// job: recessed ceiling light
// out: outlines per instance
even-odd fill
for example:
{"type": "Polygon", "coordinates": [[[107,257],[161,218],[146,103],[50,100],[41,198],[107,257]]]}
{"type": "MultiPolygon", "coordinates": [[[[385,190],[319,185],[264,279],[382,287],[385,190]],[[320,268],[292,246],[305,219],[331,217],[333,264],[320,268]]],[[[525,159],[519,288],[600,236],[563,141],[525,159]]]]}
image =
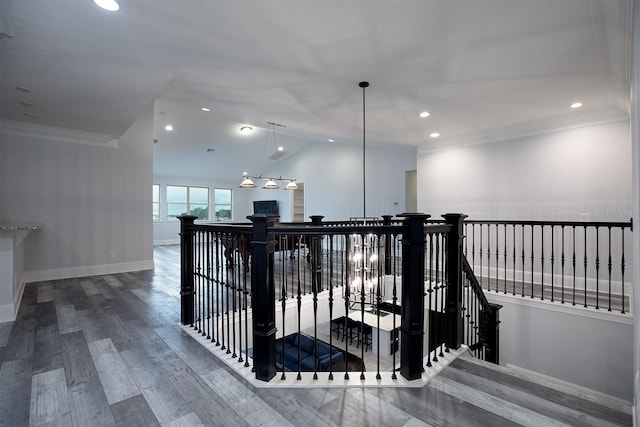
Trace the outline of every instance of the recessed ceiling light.
{"type": "Polygon", "coordinates": [[[205,112],[210,112],[210,109],[206,107],[202,107],[201,110],[205,112]]]}
{"type": "Polygon", "coordinates": [[[575,102],[571,104],[570,103],[570,108],[575,109],[580,108],[584,105],[580,102],[575,102]]]}
{"type": "Polygon", "coordinates": [[[430,116],[430,113],[428,111],[424,111],[419,114],[419,117],[424,118],[426,118],[430,116]]]}
{"type": "Polygon", "coordinates": [[[120,8],[119,4],[114,0],[93,0],[95,4],[105,10],[113,12],[119,10],[120,8]]]}
{"type": "Polygon", "coordinates": [[[440,137],[440,133],[436,132],[432,132],[429,136],[432,138],[436,138],[440,137]]]}
{"type": "Polygon", "coordinates": [[[20,92],[27,93],[31,93],[31,89],[30,89],[26,87],[20,86],[16,86],[16,90],[18,90],[20,92]]]}
{"type": "Polygon", "coordinates": [[[251,126],[243,126],[240,128],[240,132],[243,134],[248,134],[252,133],[253,130],[251,126]]]}
{"type": "Polygon", "coordinates": [[[168,131],[172,131],[174,129],[172,125],[169,124],[165,126],[165,130],[168,131]]]}
{"type": "Polygon", "coordinates": [[[332,143],[336,141],[333,139],[328,139],[328,142],[332,143]]]}
{"type": "Polygon", "coordinates": [[[284,147],[282,146],[278,146],[277,150],[281,152],[282,151],[284,150],[284,147]]]}

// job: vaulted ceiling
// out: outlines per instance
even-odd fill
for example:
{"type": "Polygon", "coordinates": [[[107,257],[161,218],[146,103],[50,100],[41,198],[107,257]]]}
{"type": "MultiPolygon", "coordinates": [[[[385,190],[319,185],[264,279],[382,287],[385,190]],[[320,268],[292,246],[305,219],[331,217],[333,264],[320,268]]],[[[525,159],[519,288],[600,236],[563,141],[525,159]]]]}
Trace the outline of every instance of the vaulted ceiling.
{"type": "Polygon", "coordinates": [[[426,149],[490,141],[628,117],[631,0],[403,0],[397,1],[345,0],[180,0],[120,0],[119,12],[106,12],[89,0],[0,0],[0,30],[1,116],[4,122],[28,122],[119,137],[141,113],[155,101],[156,174],[169,174],[178,169],[176,161],[189,162],[190,153],[201,159],[210,147],[236,177],[243,166],[230,160],[262,147],[269,121],[287,125],[275,129],[287,152],[291,153],[311,142],[362,143],[362,91],[357,84],[365,79],[371,84],[366,93],[367,143],[408,144],[426,149]],[[238,131],[241,125],[252,125],[258,132],[244,141],[238,131]],[[574,101],[582,102],[582,109],[568,108],[574,101]],[[427,119],[417,117],[422,110],[432,113],[427,119]],[[162,128],[168,123],[175,127],[171,133],[162,128]],[[439,132],[440,138],[430,138],[431,132],[439,132]]]}

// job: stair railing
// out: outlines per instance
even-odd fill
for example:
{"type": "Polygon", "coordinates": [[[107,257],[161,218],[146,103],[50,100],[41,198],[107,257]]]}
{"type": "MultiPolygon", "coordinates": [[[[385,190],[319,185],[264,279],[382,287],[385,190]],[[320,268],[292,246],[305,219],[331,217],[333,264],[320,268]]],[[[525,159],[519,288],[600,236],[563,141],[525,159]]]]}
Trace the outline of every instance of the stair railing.
{"type": "Polygon", "coordinates": [[[499,311],[502,307],[502,305],[491,303],[488,301],[480,284],[473,270],[466,257],[467,256],[463,256],[462,266],[463,278],[463,307],[465,322],[464,342],[477,357],[492,363],[499,364],[499,311]]]}

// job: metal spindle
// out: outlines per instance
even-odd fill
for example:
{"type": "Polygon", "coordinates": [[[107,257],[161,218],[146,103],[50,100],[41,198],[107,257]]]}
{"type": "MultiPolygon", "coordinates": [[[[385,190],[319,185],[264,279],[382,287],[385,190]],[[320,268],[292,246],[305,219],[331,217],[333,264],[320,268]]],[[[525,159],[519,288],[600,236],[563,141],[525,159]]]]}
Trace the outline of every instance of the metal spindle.
{"type": "Polygon", "coordinates": [[[555,301],[554,286],[554,279],[555,271],[554,267],[555,263],[555,252],[554,241],[555,227],[551,225],[551,260],[550,258],[551,264],[551,301],[553,302],[555,301]]]}
{"type": "Polygon", "coordinates": [[[513,265],[512,272],[512,293],[515,297],[516,293],[516,224],[512,224],[513,237],[513,241],[512,262],[513,262],[512,267],[513,265]]]}
{"type": "Polygon", "coordinates": [[[624,234],[624,229],[625,228],[621,229],[622,240],[622,244],[621,267],[621,283],[622,289],[621,287],[622,295],[622,309],[621,313],[625,315],[625,283],[624,279],[625,267],[625,247],[624,240],[625,232],[624,234]]]}
{"type": "Polygon", "coordinates": [[[599,227],[597,226],[595,227],[596,237],[596,258],[595,262],[596,278],[596,304],[595,308],[599,310],[599,270],[600,266],[599,249],[599,227]]]}
{"type": "Polygon", "coordinates": [[[534,258],[535,260],[534,251],[534,225],[531,225],[531,250],[530,254],[531,266],[531,283],[530,281],[531,289],[531,293],[530,298],[534,298],[534,258]]]}
{"type": "Polygon", "coordinates": [[[584,308],[588,307],[587,302],[587,268],[588,264],[587,253],[587,225],[583,226],[584,232],[584,262],[583,260],[584,268],[584,308]]]}
{"type": "Polygon", "coordinates": [[[572,246],[573,244],[572,251],[572,261],[573,273],[572,296],[572,305],[575,305],[576,280],[576,254],[575,235],[575,231],[576,227],[574,224],[572,227],[572,237],[573,241],[572,246]]]}
{"type": "Polygon", "coordinates": [[[544,300],[544,225],[542,225],[541,228],[541,256],[540,260],[541,270],[541,279],[540,283],[541,291],[541,300],[544,300]]]}
{"type": "MultiPolygon", "coordinates": [[[[612,267],[611,234],[612,227],[609,224],[608,229],[608,265],[607,263],[608,269],[608,312],[612,311],[611,307],[612,273],[612,267]]],[[[623,231],[624,233],[624,228],[623,231]]]]}
{"type": "Polygon", "coordinates": [[[521,296],[524,297],[525,295],[525,241],[525,227],[523,224],[521,227],[522,240],[521,243],[521,254],[522,276],[522,289],[521,296]]]}
{"type": "Polygon", "coordinates": [[[561,255],[561,303],[564,304],[565,302],[564,294],[565,290],[565,227],[563,224],[561,227],[561,244],[562,248],[561,255]]]}

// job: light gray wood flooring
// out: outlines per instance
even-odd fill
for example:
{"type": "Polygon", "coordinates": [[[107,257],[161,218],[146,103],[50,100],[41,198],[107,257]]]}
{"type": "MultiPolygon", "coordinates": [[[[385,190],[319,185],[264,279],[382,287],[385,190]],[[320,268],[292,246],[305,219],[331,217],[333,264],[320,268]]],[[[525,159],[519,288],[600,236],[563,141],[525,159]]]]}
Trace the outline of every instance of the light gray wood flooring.
{"type": "Polygon", "coordinates": [[[468,358],[457,360],[424,388],[348,389],[254,389],[179,328],[179,252],[177,247],[158,247],[155,251],[156,270],[27,284],[17,321],[0,324],[0,426],[112,426],[190,426],[201,425],[224,426],[333,426],[430,426],[575,425],[584,426],[631,425],[630,408],[615,401],[594,396],[567,386],[546,382],[468,358]]]}

